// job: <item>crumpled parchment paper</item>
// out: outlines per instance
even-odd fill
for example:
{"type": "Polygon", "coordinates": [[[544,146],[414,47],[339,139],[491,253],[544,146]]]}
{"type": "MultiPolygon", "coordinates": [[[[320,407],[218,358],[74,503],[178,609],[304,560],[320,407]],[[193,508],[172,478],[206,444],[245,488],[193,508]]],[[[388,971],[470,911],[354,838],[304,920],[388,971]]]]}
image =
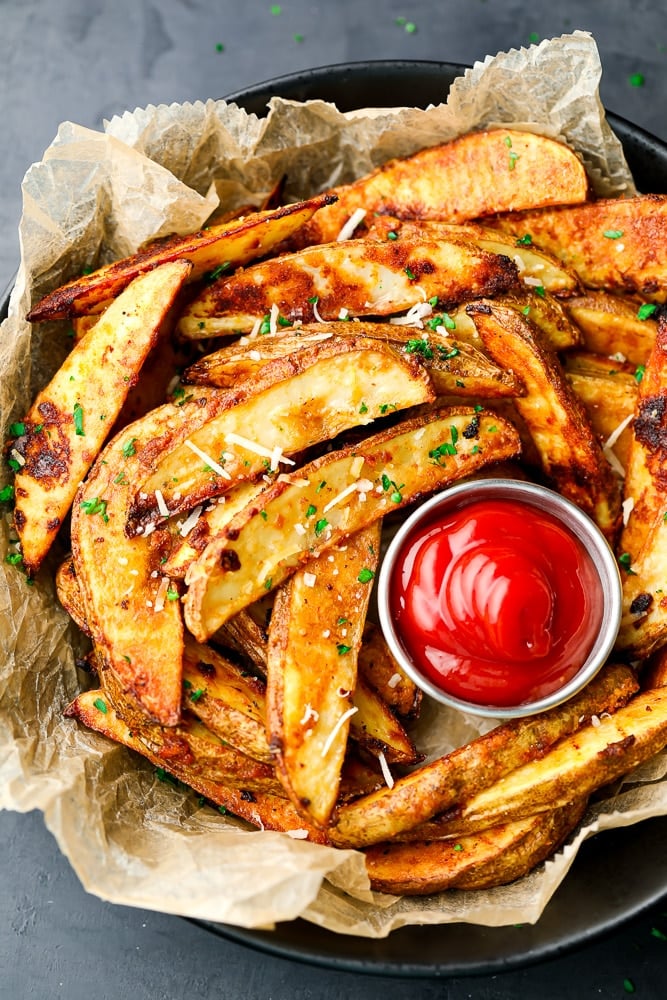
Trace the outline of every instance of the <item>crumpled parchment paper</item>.
{"type": "MultiPolygon", "coordinates": [[[[493,123],[518,125],[568,141],[582,155],[598,194],[630,194],[635,191],[619,144],[606,123],[597,92],[601,69],[595,42],[586,33],[578,33],[487,59],[467,72],[429,109],[364,110],[348,114],[317,100],[302,105],[274,98],[265,120],[220,101],[145,108],[112,119],[102,134],[65,122],[40,163],[32,166],[24,180],[20,269],[0,339],[0,417],[3,429],[26,412],[32,395],[46,381],[67,352],[66,324],[29,325],[24,315],[43,293],[84,270],[133,251],[147,238],[199,228],[219,202],[227,209],[261,199],[286,172],[288,198],[296,199],[363,174],[385,160],[493,123]]],[[[80,638],[55,599],[52,575],[59,553],[55,553],[32,587],[14,566],[0,564],[0,806],[22,811],[39,808],[86,889],[108,900],[253,928],[301,916],[333,931],[380,938],[402,924],[466,921],[489,925],[535,921],[570,866],[581,841],[595,831],[667,813],[667,759],[664,754],[643,767],[607,801],[595,805],[572,841],[541,869],[512,885],[485,892],[450,892],[424,898],[401,899],[369,892],[362,855],[259,831],[198,803],[196,796],[159,780],[151,765],[64,717],[63,710],[80,688],[75,659],[80,638]]],[[[431,757],[477,735],[480,723],[429,706],[419,728],[423,747],[431,757]]],[[[0,523],[3,550],[13,533],[9,514],[0,523]]]]}

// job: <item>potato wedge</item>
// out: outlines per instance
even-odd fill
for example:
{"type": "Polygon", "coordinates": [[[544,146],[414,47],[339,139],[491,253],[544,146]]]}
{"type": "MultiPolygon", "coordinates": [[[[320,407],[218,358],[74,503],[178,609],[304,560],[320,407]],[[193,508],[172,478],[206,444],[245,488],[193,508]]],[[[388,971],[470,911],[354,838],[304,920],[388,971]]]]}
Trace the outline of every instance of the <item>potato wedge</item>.
{"type": "Polygon", "coordinates": [[[575,788],[577,796],[587,797],[597,789],[627,774],[667,745],[667,688],[663,687],[638,694],[612,715],[597,718],[597,724],[587,723],[572,735],[564,738],[540,759],[526,763],[465,801],[451,823],[442,825],[442,834],[457,835],[466,831],[468,823],[487,827],[543,812],[550,812],[570,802],[575,788]]]}
{"type": "Polygon", "coordinates": [[[618,651],[634,659],[644,659],[661,648],[667,641],[667,583],[665,571],[667,556],[667,525],[664,511],[660,511],[644,531],[642,526],[643,547],[633,559],[627,551],[628,563],[624,563],[623,596],[623,613],[616,645],[618,651]]]}
{"type": "Polygon", "coordinates": [[[312,247],[253,265],[228,278],[219,280],[210,285],[185,308],[178,324],[178,330],[186,337],[195,339],[253,331],[263,323],[269,331],[281,324],[292,325],[295,321],[334,320],[343,315],[354,317],[384,316],[400,312],[436,296],[445,307],[485,295],[491,296],[507,292],[518,283],[517,265],[508,258],[481,250],[469,242],[415,238],[396,241],[355,240],[312,247]]]}
{"type": "Polygon", "coordinates": [[[31,575],[37,571],[50,547],[71,505],[78,487],[98,454],[150,349],[155,342],[172,303],[191,269],[189,262],[177,260],[139,278],[113,303],[86,337],[75,346],[49,384],[37,396],[20,428],[22,432],[14,442],[9,456],[16,467],[14,518],[26,569],[31,575]]]}
{"type": "Polygon", "coordinates": [[[408,677],[393,656],[379,627],[373,621],[367,621],[364,630],[362,643],[358,659],[358,670],[361,677],[380,694],[383,701],[400,716],[406,719],[414,718],[418,715],[422,700],[422,693],[412,679],[408,677]]]}
{"type": "Polygon", "coordinates": [[[422,150],[406,158],[390,160],[368,175],[348,185],[333,189],[339,200],[305,227],[300,239],[314,244],[333,241],[351,216],[358,209],[409,219],[437,219],[458,223],[495,213],[545,205],[572,204],[586,200],[589,184],[582,163],[569,148],[549,138],[512,129],[501,128],[466,134],[450,142],[422,150]]]}
{"type": "Polygon", "coordinates": [[[520,373],[527,390],[526,395],[512,402],[527,424],[540,455],[545,474],[555,483],[558,490],[592,517],[608,538],[613,539],[620,525],[621,502],[619,485],[592,429],[584,408],[569,386],[555,355],[542,343],[537,330],[525,319],[512,310],[491,302],[480,302],[469,305],[468,310],[481,336],[486,350],[496,362],[520,373]]]}
{"type": "Polygon", "coordinates": [[[60,565],[56,573],[56,593],[61,604],[81,631],[86,635],[91,636],[90,628],[86,619],[84,605],[71,554],[60,565]]]}
{"type": "Polygon", "coordinates": [[[333,842],[342,847],[362,847],[386,840],[470,799],[480,790],[490,787],[503,776],[542,756],[562,738],[577,732],[585,719],[616,709],[630,698],[638,686],[629,668],[612,664],[598,675],[584,690],[564,704],[539,715],[505,723],[475,740],[397,780],[392,789],[386,788],[340,808],[330,835],[333,842]]]}
{"type": "Polygon", "coordinates": [[[618,471],[625,470],[628,465],[633,433],[630,423],[637,403],[638,385],[635,377],[623,369],[622,365],[597,355],[574,352],[564,358],[563,365],[568,382],[586,410],[592,427],[602,446],[605,455],[618,471]],[[620,465],[613,461],[612,454],[620,465]]]}
{"type": "Polygon", "coordinates": [[[351,717],[358,709],[350,704],[357,681],[357,658],[380,549],[380,523],[376,523],[347,538],[343,545],[329,547],[326,555],[307,564],[278,589],[271,619],[267,655],[267,725],[278,774],[292,802],[316,825],[326,827],[337,798],[341,771],[347,745],[351,717]]]}
{"type": "Polygon", "coordinates": [[[182,759],[175,757],[165,760],[139,740],[115,712],[104,692],[92,690],[78,696],[65,712],[68,716],[76,718],[83,724],[104,736],[135,751],[160,769],[174,776],[223,810],[245,820],[262,829],[282,831],[297,837],[320,843],[327,843],[326,835],[309,824],[299,816],[291,803],[284,796],[257,790],[240,789],[217,782],[202,774],[192,772],[182,759]]]}
{"type": "Polygon", "coordinates": [[[44,296],[30,311],[27,318],[33,322],[69,318],[98,312],[105,302],[116,297],[136,277],[166,263],[182,260],[191,261],[189,280],[193,281],[202,278],[209,272],[226,271],[262,256],[287,239],[319,209],[335,201],[335,197],[326,194],[268,212],[261,212],[246,216],[242,219],[223,223],[186,236],[175,235],[153,242],[145,249],[76,279],[44,296]]]}
{"type": "Polygon", "coordinates": [[[585,286],[618,294],[635,294],[658,304],[667,300],[667,291],[664,278],[667,266],[667,195],[643,195],[626,199],[602,199],[584,204],[524,212],[511,212],[493,219],[493,225],[517,236],[530,235],[534,245],[555,256],[576,273],[585,286]]]}
{"type": "Polygon", "coordinates": [[[295,461],[288,457],[311,445],[330,438],[348,428],[369,423],[383,413],[433,400],[435,395],[428,375],[416,357],[405,355],[390,345],[365,338],[332,338],[287,358],[276,358],[253,383],[243,383],[229,398],[230,405],[170,446],[165,441],[156,467],[149,477],[137,480],[129,517],[132,529],[165,520],[164,507],[175,515],[222,493],[245,480],[258,479],[261,475],[291,469],[295,461]]]}
{"type": "Polygon", "coordinates": [[[358,713],[351,718],[350,736],[366,751],[379,759],[382,756],[387,764],[413,765],[424,758],[416,750],[415,744],[383,698],[362,677],[358,676],[352,702],[358,713]]]}
{"type": "Polygon", "coordinates": [[[183,381],[187,384],[204,384],[219,387],[236,385],[240,379],[257,377],[274,358],[290,356],[313,344],[319,343],[334,336],[351,338],[364,337],[392,344],[403,353],[418,355],[429,373],[435,391],[438,395],[455,392],[462,396],[487,397],[520,395],[524,390],[519,378],[495,365],[471,344],[452,339],[440,324],[434,329],[438,319],[445,320],[437,315],[428,321],[426,330],[419,319],[415,325],[375,322],[339,322],[309,324],[257,340],[248,338],[244,344],[234,343],[204,357],[185,371],[183,381]]]}
{"type": "Polygon", "coordinates": [[[219,396],[200,389],[196,398],[179,407],[169,403],[122,431],[108,444],[78,492],[72,515],[72,548],[75,571],[82,597],[84,615],[99,651],[103,671],[116,677],[120,690],[126,692],[152,718],[167,726],[179,722],[181,707],[183,630],[177,587],[164,575],[163,566],[172,545],[170,532],[161,529],[129,539],[125,529],[133,482],[149,467],[162,440],[176,432],[184,435],[220,403],[219,396]]]}
{"type": "Polygon", "coordinates": [[[350,534],[369,525],[387,513],[491,462],[506,459],[518,451],[519,443],[516,431],[499,417],[467,408],[452,408],[432,412],[375,435],[353,447],[330,453],[299,469],[300,485],[278,481],[263,494],[263,509],[253,504],[237,515],[227,528],[211,541],[200,558],[189,568],[185,609],[189,630],[202,641],[240,610],[277,585],[306,562],[350,534]]]}
{"type": "Polygon", "coordinates": [[[184,702],[190,712],[204,724],[213,734],[244,754],[256,760],[272,764],[273,760],[266,735],[266,709],[265,684],[228,660],[213,648],[198,643],[190,637],[186,637],[183,662],[184,702]]]}
{"type": "Polygon", "coordinates": [[[580,285],[577,276],[556,258],[533,246],[530,237],[516,238],[500,230],[477,223],[468,223],[457,225],[442,222],[422,220],[403,221],[389,217],[375,217],[367,234],[370,238],[389,239],[413,238],[460,239],[471,242],[480,248],[493,253],[506,255],[516,263],[521,281],[529,287],[537,287],[552,293],[573,293],[580,289],[580,285]]]}
{"type": "Polygon", "coordinates": [[[439,892],[449,889],[478,889],[507,884],[524,875],[555,852],[580,821],[586,806],[586,799],[579,799],[558,809],[494,827],[474,834],[446,840],[405,844],[380,844],[365,851],[367,872],[374,890],[393,894],[418,895],[439,892]]]}
{"type": "Polygon", "coordinates": [[[657,324],[651,311],[653,305],[642,304],[640,300],[624,298],[601,291],[591,291],[585,295],[563,299],[563,307],[582,332],[586,349],[604,355],[622,355],[634,365],[645,364],[655,341],[657,324]]]}
{"type": "Polygon", "coordinates": [[[644,553],[649,534],[658,530],[653,526],[664,514],[667,499],[665,485],[664,468],[667,457],[667,441],[665,437],[667,426],[667,322],[661,318],[653,348],[644,370],[640,372],[637,405],[624,486],[625,498],[632,501],[632,508],[621,535],[619,551],[630,564],[644,557],[657,569],[657,565],[650,553],[644,553]]]}

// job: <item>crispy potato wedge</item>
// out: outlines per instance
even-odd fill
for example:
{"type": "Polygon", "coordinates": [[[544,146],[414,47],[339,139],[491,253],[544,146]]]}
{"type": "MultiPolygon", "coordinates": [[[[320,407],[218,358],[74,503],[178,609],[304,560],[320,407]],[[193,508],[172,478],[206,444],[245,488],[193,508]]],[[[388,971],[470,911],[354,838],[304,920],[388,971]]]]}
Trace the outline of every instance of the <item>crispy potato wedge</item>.
{"type": "Polygon", "coordinates": [[[15,483],[15,525],[20,539],[24,566],[30,574],[37,572],[71,505],[78,487],[98,454],[159,332],[171,305],[191,269],[189,262],[179,261],[164,266],[138,278],[109,308],[87,336],[75,346],[49,384],[37,396],[21,427],[23,432],[14,442],[10,455],[18,468],[15,483]]]}
{"type": "Polygon", "coordinates": [[[592,429],[584,408],[568,384],[556,357],[546,345],[542,343],[537,330],[527,320],[511,310],[491,302],[480,302],[469,305],[468,309],[482,338],[486,350],[496,362],[519,372],[527,390],[526,395],[513,401],[513,405],[526,422],[540,455],[545,474],[555,483],[558,490],[592,517],[607,537],[613,539],[620,525],[621,501],[619,484],[592,429]]]}
{"type": "MultiPolygon", "coordinates": [[[[667,429],[667,322],[661,318],[653,348],[639,382],[636,412],[624,486],[625,497],[633,501],[632,509],[622,532],[619,544],[619,551],[626,554],[632,564],[642,557],[650,533],[655,531],[654,525],[664,513],[667,487],[664,471],[667,455],[665,434],[667,429]]],[[[652,557],[647,553],[648,560],[657,569],[652,557]]]]}
{"type": "Polygon", "coordinates": [[[660,511],[642,535],[644,540],[642,548],[623,574],[623,614],[615,649],[635,659],[642,659],[652,654],[667,642],[667,591],[665,573],[667,554],[667,527],[664,511],[660,511]]]}
{"type": "Polygon", "coordinates": [[[210,285],[185,308],[178,324],[178,330],[186,337],[195,339],[253,331],[264,321],[272,331],[277,325],[338,319],[341,314],[355,317],[388,315],[402,311],[436,296],[446,307],[481,296],[502,294],[517,285],[518,277],[516,264],[507,257],[481,250],[469,242],[415,238],[396,241],[355,240],[312,247],[258,263],[210,285]]]}
{"type": "Polygon", "coordinates": [[[650,311],[645,304],[643,312],[641,301],[609,294],[603,291],[591,291],[584,295],[563,299],[563,307],[581,331],[586,349],[604,355],[623,355],[634,365],[645,364],[655,341],[658,325],[652,313],[641,320],[640,315],[650,311]]]}
{"type": "Polygon", "coordinates": [[[211,647],[200,644],[188,636],[185,641],[183,668],[184,701],[189,711],[195,716],[215,735],[236,749],[253,759],[271,764],[273,760],[267,738],[265,684],[227,659],[211,647]]]}
{"type": "MultiPolygon", "coordinates": [[[[494,301],[501,305],[508,307],[528,318],[541,332],[554,351],[565,351],[581,344],[581,334],[566,314],[560,301],[546,292],[543,296],[527,289],[506,295],[496,297],[494,301]]],[[[451,328],[451,335],[483,352],[483,344],[472,319],[467,313],[464,304],[447,315],[448,324],[451,328]]]]}
{"type": "Polygon", "coordinates": [[[578,796],[587,797],[597,789],[627,774],[667,745],[667,688],[663,687],[638,694],[612,715],[597,718],[597,725],[590,721],[572,735],[564,738],[545,755],[518,768],[462,803],[461,808],[449,824],[442,824],[442,834],[458,835],[466,831],[468,823],[487,827],[543,812],[550,812],[570,802],[574,788],[578,796]]]}
{"type": "Polygon", "coordinates": [[[602,445],[606,457],[619,473],[627,468],[633,433],[630,424],[625,422],[634,414],[637,401],[638,387],[636,378],[628,372],[623,370],[623,366],[598,355],[574,353],[564,358],[563,366],[569,384],[586,409],[592,427],[602,445]],[[613,462],[612,455],[616,457],[619,467],[613,462]]]}
{"type": "Polygon", "coordinates": [[[365,750],[377,757],[382,756],[387,764],[413,764],[424,758],[417,751],[413,741],[385,701],[363,678],[357,675],[357,682],[352,700],[357,712],[352,718],[350,727],[351,737],[365,750]]]}
{"type": "Polygon", "coordinates": [[[512,212],[495,218],[492,224],[519,237],[528,233],[536,246],[555,256],[576,273],[585,286],[619,294],[636,294],[653,302],[661,303],[667,300],[667,290],[664,279],[667,263],[667,195],[643,195],[626,199],[604,199],[579,205],[522,212],[512,212]]]}
{"type": "Polygon", "coordinates": [[[456,225],[436,221],[416,220],[402,221],[388,216],[375,217],[367,235],[372,238],[387,239],[413,238],[417,236],[441,239],[462,239],[473,243],[480,248],[493,253],[506,255],[515,261],[521,280],[529,287],[538,287],[551,293],[573,293],[580,289],[578,277],[556,258],[532,246],[529,237],[517,239],[501,230],[475,223],[456,225]]]}
{"type": "Polygon", "coordinates": [[[342,538],[373,523],[387,513],[491,462],[509,458],[519,450],[517,432],[499,417],[467,408],[451,408],[432,412],[375,435],[357,445],[325,455],[299,470],[299,485],[278,481],[263,494],[263,508],[253,504],[238,514],[222,533],[211,541],[200,558],[189,568],[185,606],[188,628],[201,642],[233,615],[276,586],[308,560],[340,542],[342,538]]]}
{"type": "Polygon", "coordinates": [[[262,676],[266,678],[267,666],[268,624],[264,627],[256,621],[249,609],[243,609],[231,618],[215,633],[215,637],[224,645],[246,657],[262,676]]]}
{"type": "Polygon", "coordinates": [[[27,315],[31,322],[62,319],[98,312],[105,302],[116,297],[136,277],[164,264],[184,260],[191,261],[189,280],[196,280],[217,269],[226,271],[262,256],[287,239],[319,209],[335,201],[335,196],[325,194],[268,212],[261,212],[246,216],[242,219],[224,223],[184,236],[170,236],[152,243],[135,254],[81,276],[43,297],[27,315]]]}
{"type": "Polygon", "coordinates": [[[194,773],[182,759],[175,757],[165,760],[139,740],[115,712],[104,692],[92,690],[78,696],[65,713],[102,735],[135,751],[159,768],[173,775],[214,804],[262,829],[282,831],[297,837],[320,843],[327,843],[326,834],[307,823],[284,796],[258,790],[239,789],[214,781],[204,774],[194,773]]]}
{"type": "Polygon", "coordinates": [[[391,653],[381,630],[373,621],[367,621],[364,630],[362,644],[359,652],[358,663],[359,675],[374,689],[378,692],[384,702],[400,716],[406,719],[417,718],[422,700],[422,691],[405,673],[391,653]]]}
{"type": "Polygon", "coordinates": [[[295,806],[317,825],[325,827],[336,803],[351,717],[357,710],[350,702],[357,683],[357,658],[380,547],[380,525],[379,521],[347,538],[344,545],[329,547],[327,555],[308,563],[278,590],[270,623],[267,656],[267,726],[278,775],[295,806]]]}
{"type": "Polygon", "coordinates": [[[203,551],[211,538],[225,527],[237,513],[253,500],[258,497],[266,487],[265,483],[246,483],[242,482],[223,496],[213,500],[211,506],[198,505],[181,524],[164,567],[164,573],[172,579],[184,579],[191,564],[203,551]]]}
{"type": "Polygon", "coordinates": [[[554,853],[579,822],[585,810],[586,799],[579,799],[558,809],[494,827],[474,834],[446,840],[400,844],[380,844],[365,851],[366,866],[373,890],[392,894],[417,895],[439,892],[449,889],[480,889],[507,884],[524,875],[554,853]]]}
{"type": "Polygon", "coordinates": [[[505,723],[473,741],[397,780],[392,789],[386,788],[340,808],[330,835],[333,842],[342,847],[362,847],[386,840],[470,799],[480,790],[491,786],[505,775],[542,756],[561,739],[578,731],[585,719],[614,710],[626,702],[639,687],[628,667],[612,665],[604,669],[584,690],[564,704],[539,715],[505,723]]]}
{"type": "Polygon", "coordinates": [[[500,368],[469,343],[458,341],[445,334],[443,326],[425,329],[419,319],[416,326],[377,322],[336,322],[305,325],[296,330],[256,339],[247,338],[245,343],[226,346],[203,358],[185,371],[183,381],[189,384],[205,384],[218,387],[233,386],[241,378],[256,378],[274,358],[291,356],[310,345],[334,337],[364,337],[395,345],[402,353],[418,355],[429,373],[435,391],[438,395],[455,392],[463,398],[469,396],[488,398],[519,395],[524,391],[520,380],[511,373],[500,368]]]}
{"type": "Polygon", "coordinates": [[[164,443],[156,469],[147,477],[137,481],[129,518],[133,528],[162,521],[157,490],[170,514],[180,513],[245,481],[295,465],[289,457],[311,445],[330,438],[351,427],[368,423],[391,408],[401,409],[436,398],[428,375],[417,358],[407,355],[387,344],[365,338],[332,338],[289,357],[274,359],[253,383],[243,383],[229,399],[232,404],[170,447],[164,443]]]}
{"type": "Polygon", "coordinates": [[[86,635],[91,636],[90,628],[86,619],[82,596],[77,578],[73,560],[70,554],[60,565],[56,573],[56,593],[61,604],[81,631],[86,635]]]}
{"type": "Polygon", "coordinates": [[[466,134],[450,142],[422,150],[404,159],[393,159],[351,184],[333,189],[339,200],[310,222],[299,237],[303,242],[320,243],[333,241],[354,212],[359,209],[409,219],[437,219],[458,223],[495,213],[545,205],[572,204],[586,200],[589,184],[582,163],[568,147],[542,136],[510,129],[497,129],[466,134]]]}

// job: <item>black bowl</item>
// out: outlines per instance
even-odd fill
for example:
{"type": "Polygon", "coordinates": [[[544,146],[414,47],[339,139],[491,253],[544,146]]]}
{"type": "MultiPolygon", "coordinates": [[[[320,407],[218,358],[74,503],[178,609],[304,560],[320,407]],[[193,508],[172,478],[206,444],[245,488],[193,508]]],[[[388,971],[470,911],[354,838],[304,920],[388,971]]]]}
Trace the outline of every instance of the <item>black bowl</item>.
{"type": "MultiPolygon", "coordinates": [[[[329,968],[372,974],[426,977],[492,973],[554,957],[608,932],[667,896],[667,816],[609,832],[584,843],[568,875],[536,924],[495,928],[466,924],[404,927],[393,932],[388,938],[378,940],[335,934],[301,919],[279,924],[274,931],[250,930],[204,921],[195,922],[220,935],[268,953],[329,968]]],[[[323,67],[288,75],[227,96],[229,100],[263,117],[271,96],[302,101],[318,99],[334,102],[342,112],[365,107],[426,106],[443,100],[451,83],[466,67],[450,63],[409,61],[379,61],[323,67]]],[[[645,192],[667,193],[667,145],[611,112],[607,118],[622,143],[638,188],[645,192]]]]}
{"type": "MultiPolygon", "coordinates": [[[[205,921],[193,921],[217,934],[273,955],[326,967],[360,973],[428,977],[494,973],[547,959],[590,942],[667,897],[667,816],[608,832],[583,844],[568,875],[536,924],[495,928],[466,924],[403,927],[386,938],[378,940],[335,934],[301,919],[279,924],[274,931],[251,930],[205,921]]],[[[318,68],[283,77],[228,96],[228,99],[262,116],[272,95],[298,100],[320,99],[335,102],[342,111],[362,107],[425,106],[442,100],[451,82],[466,69],[462,66],[449,63],[407,61],[380,61],[318,68]]],[[[621,140],[639,190],[667,193],[667,145],[616,115],[609,114],[609,121],[621,140]]],[[[0,320],[6,316],[9,292],[0,301],[0,320]]]]}

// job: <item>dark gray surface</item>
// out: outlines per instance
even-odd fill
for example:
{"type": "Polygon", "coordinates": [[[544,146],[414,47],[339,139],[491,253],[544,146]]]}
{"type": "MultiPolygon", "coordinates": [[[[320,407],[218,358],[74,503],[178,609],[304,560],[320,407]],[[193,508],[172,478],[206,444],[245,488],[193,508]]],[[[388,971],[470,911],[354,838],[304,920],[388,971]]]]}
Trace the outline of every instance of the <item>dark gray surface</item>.
{"type": "MultiPolygon", "coordinates": [[[[585,6],[570,0],[562,2],[499,0],[420,0],[408,3],[349,0],[337,3],[284,2],[280,16],[271,15],[271,2],[202,2],[198,0],[113,0],[0,0],[0,125],[4,139],[0,178],[0,287],[9,282],[17,262],[21,178],[31,161],[38,159],[64,118],[95,128],[114,113],[148,103],[219,96],[267,78],[311,66],[372,58],[419,58],[471,62],[491,52],[527,43],[534,31],[540,38],[579,28],[591,30],[599,42],[604,68],[602,95],[607,106],[667,140],[667,14],[662,0],[640,0],[631,7],[622,0],[598,0],[585,6]],[[402,15],[418,28],[410,35],[394,21],[402,15]],[[644,87],[630,86],[629,75],[640,71],[645,77],[644,87]]],[[[474,998],[625,996],[623,978],[631,977],[639,997],[662,998],[667,957],[667,902],[604,940],[570,955],[525,970],[482,978],[412,983],[326,971],[267,956],[214,936],[177,918],[111,906],[85,894],[36,813],[25,816],[0,813],[0,836],[4,845],[0,867],[0,997],[16,1000],[26,997],[107,998],[247,997],[270,998],[404,997],[474,998]]]]}

